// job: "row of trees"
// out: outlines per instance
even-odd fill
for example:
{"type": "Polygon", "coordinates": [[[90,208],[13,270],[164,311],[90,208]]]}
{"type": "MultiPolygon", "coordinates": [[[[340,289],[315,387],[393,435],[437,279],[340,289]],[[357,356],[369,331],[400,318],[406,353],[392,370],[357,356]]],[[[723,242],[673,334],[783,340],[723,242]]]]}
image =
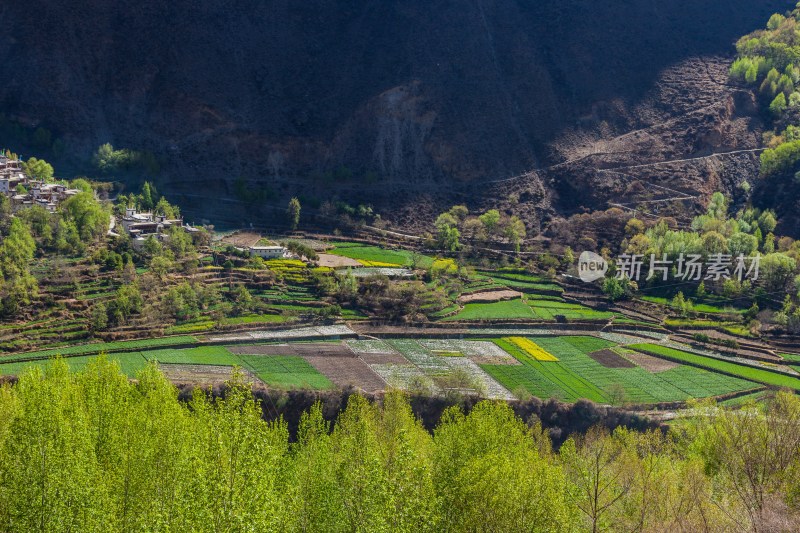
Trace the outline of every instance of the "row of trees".
{"type": "Polygon", "coordinates": [[[296,442],[290,442],[286,424],[280,420],[265,422],[261,416],[270,406],[256,404],[248,387],[236,376],[221,399],[197,390],[188,405],[177,400],[177,393],[154,366],[144,369],[132,383],[102,356],[74,375],[62,359],[23,375],[15,386],[0,389],[0,528],[9,531],[436,531],[752,531],[797,530],[796,495],[800,485],[800,398],[781,392],[767,410],[752,406],[734,413],[706,404],[697,407],[704,415],[688,421],[682,434],[595,429],[570,439],[556,452],[537,419],[521,421],[505,403],[481,402],[468,415],[453,407],[445,412],[432,434],[425,430],[402,394],[390,392],[379,405],[353,395],[333,427],[324,419],[319,403],[302,416],[296,442]]]}
{"type": "Polygon", "coordinates": [[[517,252],[527,234],[525,224],[516,216],[504,217],[497,209],[491,209],[478,216],[471,216],[467,207],[463,205],[456,205],[446,212],[439,215],[434,224],[436,229],[435,244],[440,249],[450,251],[456,251],[461,248],[460,238],[464,238],[484,245],[492,239],[504,239],[512,245],[517,252]]]}
{"type": "Polygon", "coordinates": [[[800,141],[791,133],[800,120],[800,46],[796,45],[800,9],[796,9],[787,16],[775,14],[770,18],[766,29],[754,32],[740,39],[737,44],[738,58],[731,66],[730,73],[731,80],[758,88],[759,98],[775,123],[775,131],[765,136],[770,147],[761,154],[761,174],[766,177],[794,170],[800,160],[800,141]]]}
{"type": "MultiPolygon", "coordinates": [[[[768,293],[779,293],[782,299],[782,291],[789,291],[793,294],[800,295],[800,277],[797,272],[800,259],[800,243],[788,237],[777,238],[773,232],[778,224],[773,210],[762,211],[751,207],[745,208],[732,218],[728,217],[728,203],[724,195],[718,192],[713,194],[706,213],[695,218],[689,231],[671,228],[664,220],[649,227],[637,218],[630,219],[626,226],[627,237],[622,241],[622,249],[631,254],[640,254],[648,258],[652,253],[660,260],[665,253],[669,259],[674,260],[680,255],[698,254],[707,259],[717,254],[751,257],[757,254],[761,255],[759,274],[760,286],[768,293]]],[[[734,278],[708,288],[714,289],[728,297],[735,298],[750,292],[753,287],[748,280],[740,282],[734,278]]]]}

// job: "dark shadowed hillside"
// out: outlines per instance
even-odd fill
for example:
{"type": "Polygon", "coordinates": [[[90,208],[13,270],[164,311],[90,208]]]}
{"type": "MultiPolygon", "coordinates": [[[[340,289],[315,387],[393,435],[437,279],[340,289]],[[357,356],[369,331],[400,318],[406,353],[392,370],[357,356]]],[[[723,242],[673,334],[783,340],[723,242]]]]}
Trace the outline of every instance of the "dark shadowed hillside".
{"type": "MultiPolygon", "coordinates": [[[[32,0],[0,4],[0,101],[3,112],[27,125],[44,125],[66,141],[65,166],[73,153],[86,158],[102,142],[154,152],[163,163],[157,181],[163,191],[186,204],[191,215],[237,223],[258,220],[268,205],[284,205],[288,194],[300,194],[309,206],[332,195],[376,203],[389,218],[412,223],[415,207],[465,199],[480,205],[482,196],[518,194],[530,221],[587,207],[602,207],[621,192],[614,179],[597,175],[596,169],[752,147],[759,134],[747,97],[726,86],[724,58],[732,56],[734,40],[763,23],[771,13],[792,7],[791,2],[772,0],[668,0],[662,1],[506,0],[339,2],[333,0],[240,2],[66,0],[59,2],[32,0]],[[577,167],[563,167],[497,187],[474,186],[586,155],[577,167]],[[645,129],[645,138],[616,138],[635,129],[645,129]],[[617,151],[635,154],[635,161],[614,159],[617,151]],[[596,153],[612,151],[611,160],[595,161],[596,153]]],[[[683,188],[730,186],[723,168],[692,170],[683,188]]],[[[746,158],[734,166],[748,173],[754,162],[746,158]]],[[[640,173],[634,179],[663,179],[640,173]]],[[[0,139],[15,148],[13,139],[0,139]]]]}

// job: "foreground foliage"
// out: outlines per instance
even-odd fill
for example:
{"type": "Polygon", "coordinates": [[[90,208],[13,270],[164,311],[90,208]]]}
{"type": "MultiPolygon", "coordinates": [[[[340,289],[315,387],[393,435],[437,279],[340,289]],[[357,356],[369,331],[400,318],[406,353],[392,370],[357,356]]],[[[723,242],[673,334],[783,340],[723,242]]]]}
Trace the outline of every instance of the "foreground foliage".
{"type": "Polygon", "coordinates": [[[302,417],[297,441],[291,443],[284,421],[265,422],[250,390],[239,378],[230,383],[224,399],[214,399],[198,390],[189,404],[178,402],[177,393],[153,365],[146,368],[130,383],[115,364],[101,357],[73,375],[62,360],[23,375],[17,385],[0,387],[0,528],[5,531],[512,531],[657,530],[714,531],[797,526],[791,521],[800,463],[800,399],[782,392],[766,412],[754,406],[733,413],[708,405],[697,406],[704,415],[687,424],[684,436],[669,439],[659,432],[641,433],[620,429],[611,434],[599,429],[567,441],[558,454],[551,449],[550,440],[536,420],[525,425],[506,404],[482,402],[467,415],[455,408],[446,411],[432,436],[422,426],[401,394],[388,394],[380,406],[354,395],[331,429],[318,403],[302,417]]]}

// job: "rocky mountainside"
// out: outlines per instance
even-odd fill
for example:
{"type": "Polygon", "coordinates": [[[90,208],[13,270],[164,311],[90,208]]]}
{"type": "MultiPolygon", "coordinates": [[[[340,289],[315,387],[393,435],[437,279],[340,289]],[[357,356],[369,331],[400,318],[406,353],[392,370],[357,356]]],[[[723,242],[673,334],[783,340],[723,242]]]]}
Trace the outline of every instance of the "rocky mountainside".
{"type": "Polygon", "coordinates": [[[728,85],[725,72],[736,39],[792,4],[784,0],[687,0],[594,2],[589,0],[467,0],[460,2],[397,0],[373,2],[267,0],[262,2],[190,1],[27,0],[0,4],[0,111],[28,126],[44,125],[67,143],[67,155],[87,158],[101,142],[155,152],[163,166],[156,180],[161,190],[188,206],[189,215],[237,223],[255,222],[296,193],[311,207],[330,197],[373,203],[396,222],[414,224],[422,212],[463,200],[475,207],[500,204],[523,214],[531,226],[554,216],[636,199],[654,183],[692,196],[722,187],[730,190],[754,170],[755,155],[746,152],[678,164],[630,168],[635,165],[755,148],[761,131],[751,95],[728,85]]]}

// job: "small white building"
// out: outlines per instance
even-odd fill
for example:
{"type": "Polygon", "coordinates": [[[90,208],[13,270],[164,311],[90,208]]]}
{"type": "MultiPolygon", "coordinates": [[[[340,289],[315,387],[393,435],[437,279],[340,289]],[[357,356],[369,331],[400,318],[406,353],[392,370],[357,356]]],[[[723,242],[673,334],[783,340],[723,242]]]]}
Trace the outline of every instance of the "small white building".
{"type": "Polygon", "coordinates": [[[286,248],[282,246],[276,246],[250,246],[249,250],[251,256],[257,256],[266,259],[278,259],[282,258],[286,252],[286,248]]]}

